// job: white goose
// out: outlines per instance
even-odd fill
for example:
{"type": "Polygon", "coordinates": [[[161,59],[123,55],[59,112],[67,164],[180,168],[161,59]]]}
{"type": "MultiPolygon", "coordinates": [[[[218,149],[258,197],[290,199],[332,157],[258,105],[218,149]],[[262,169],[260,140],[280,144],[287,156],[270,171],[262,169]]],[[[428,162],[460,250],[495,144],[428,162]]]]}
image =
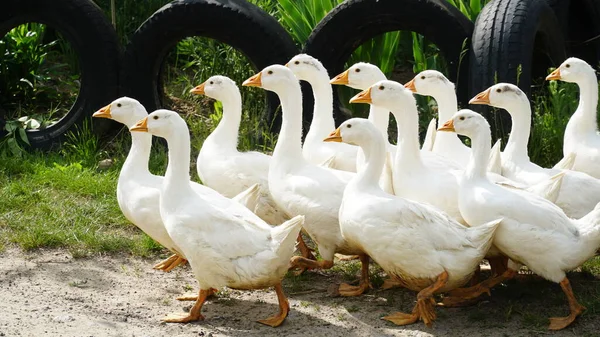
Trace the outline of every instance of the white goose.
{"type": "MultiPolygon", "coordinates": [[[[524,184],[534,184],[561,172],[561,170],[543,168],[530,161],[527,151],[527,147],[531,123],[531,108],[527,96],[515,85],[504,83],[500,83],[489,88],[472,99],[470,104],[485,104],[504,109],[508,111],[512,119],[512,129],[506,146],[501,156],[502,166],[502,175],[524,184]]],[[[600,200],[600,181],[584,173],[564,169],[565,173],[556,204],[571,218],[579,218],[591,211],[600,200]]]]}
{"type": "MultiPolygon", "coordinates": [[[[387,79],[382,71],[376,66],[371,63],[360,62],[353,65],[345,71],[332,79],[330,83],[340,85],[345,85],[355,89],[365,90],[379,81],[387,79]]],[[[380,131],[388,144],[389,157],[386,161],[380,182],[381,187],[388,193],[394,194],[392,178],[393,165],[396,151],[396,145],[389,143],[388,129],[390,112],[386,108],[370,105],[368,118],[380,131]]],[[[431,137],[435,137],[435,120],[432,119],[425,137],[421,151],[424,156],[431,157],[429,160],[439,159],[440,166],[447,167],[458,167],[457,163],[451,160],[447,160],[437,155],[433,156],[430,153],[433,142],[431,137]]],[[[357,169],[365,166],[365,159],[361,149],[359,149],[357,157],[357,169]]]]}
{"type": "MultiPolygon", "coordinates": [[[[493,221],[488,224],[472,228],[465,227],[434,207],[385,193],[378,185],[378,180],[385,161],[385,142],[379,130],[366,119],[354,118],[344,122],[327,140],[334,141],[343,141],[361,146],[367,159],[367,164],[351,181],[345,189],[340,214],[340,226],[343,237],[355,246],[360,247],[390,275],[411,290],[418,291],[417,302],[411,314],[397,313],[382,318],[399,325],[411,324],[420,319],[429,327],[435,318],[435,302],[433,298],[434,293],[444,292],[464,285],[471,277],[491,245],[495,230],[500,220],[493,221]]],[[[363,270],[363,280],[368,278],[368,270],[363,270]]]]}
{"type": "Polygon", "coordinates": [[[575,83],[579,86],[580,96],[578,107],[570,119],[566,127],[564,136],[563,153],[566,158],[571,155],[575,156],[572,170],[578,171],[586,173],[600,180],[600,134],[598,130],[597,118],[598,92],[598,81],[595,70],[586,62],[577,58],[570,58],[565,61],[553,72],[545,79],[550,80],[560,80],[568,82],[575,83]]]}
{"type": "MultiPolygon", "coordinates": [[[[406,88],[419,95],[432,96],[436,101],[438,108],[438,120],[445,121],[450,119],[457,110],[458,104],[454,84],[447,79],[441,72],[434,70],[425,70],[416,75],[412,80],[405,84],[406,88]]],[[[435,153],[452,159],[458,163],[463,167],[466,167],[471,154],[470,148],[463,144],[456,134],[440,132],[436,134],[432,150],[435,153]]]]}
{"type": "Polygon", "coordinates": [[[496,232],[493,242],[496,247],[511,259],[508,270],[501,275],[470,288],[456,289],[450,293],[451,297],[444,298],[444,305],[459,305],[484,293],[489,293],[489,289],[500,282],[513,277],[517,273],[520,263],[528,266],[530,270],[546,279],[560,284],[569,301],[570,313],[567,317],[551,318],[549,329],[554,330],[563,329],[573,322],[577,316],[581,314],[585,308],[578,303],[573,294],[566,272],[575,268],[593,256],[600,245],[600,204],[591,212],[580,220],[572,220],[557,206],[543,198],[516,190],[504,189],[489,181],[486,174],[486,166],[489,155],[489,144],[491,140],[489,125],[482,116],[469,110],[462,110],[456,114],[439,129],[443,131],[454,131],[471,138],[473,154],[460,184],[459,196],[459,207],[464,217],[473,227],[498,218],[503,218],[496,232]]]}
{"type": "MultiPolygon", "coordinates": [[[[388,132],[390,114],[388,110],[371,105],[369,109],[368,120],[372,122],[380,132],[384,138],[386,143],[387,151],[386,159],[380,180],[380,185],[383,190],[390,194],[394,194],[392,178],[393,176],[392,169],[393,161],[395,154],[396,146],[390,143],[388,132]]],[[[342,73],[331,79],[330,83],[336,85],[345,85],[354,89],[365,90],[375,83],[386,78],[383,72],[376,66],[371,63],[360,62],[353,65],[342,73]]],[[[366,162],[363,150],[359,147],[357,155],[357,172],[365,166],[366,162]]]]}
{"type": "MultiPolygon", "coordinates": [[[[446,212],[460,222],[466,225],[458,208],[458,180],[463,171],[457,167],[441,166],[434,153],[419,151],[418,134],[418,113],[415,99],[412,92],[397,82],[385,80],[379,82],[352,98],[350,103],[367,103],[379,106],[388,110],[396,117],[398,128],[398,145],[395,157],[393,177],[395,195],[421,202],[429,203],[446,212]],[[431,154],[423,157],[424,153],[431,154]]],[[[560,185],[560,175],[527,189],[534,193],[539,193],[550,198],[556,197],[557,184],[560,185]]],[[[488,173],[495,182],[518,188],[525,188],[526,186],[514,186],[515,183],[496,174],[488,173]]]]}
{"type": "Polygon", "coordinates": [[[341,170],[352,172],[356,172],[356,159],[358,147],[347,144],[322,142],[323,140],[335,127],[333,115],[333,91],[329,82],[329,76],[327,71],[320,61],[309,55],[305,54],[300,54],[293,57],[286,65],[295,75],[299,80],[303,80],[309,83],[312,88],[314,99],[313,117],[310,127],[303,144],[303,155],[310,162],[317,165],[331,160],[330,167],[341,170]]]}
{"type": "Polygon", "coordinates": [[[457,177],[460,173],[457,167],[449,167],[440,165],[430,159],[437,159],[433,156],[424,157],[419,149],[418,130],[418,114],[416,102],[412,92],[397,82],[385,80],[376,83],[366,90],[351,98],[350,103],[366,103],[378,106],[392,112],[396,119],[398,128],[398,135],[397,148],[393,168],[393,181],[395,195],[420,202],[429,203],[449,214],[453,218],[466,225],[458,209],[457,182],[457,177]]]}
{"type": "Polygon", "coordinates": [[[265,154],[256,151],[242,152],[237,151],[239,127],[242,115],[242,98],[239,90],[234,81],[224,76],[212,76],[200,85],[193,88],[190,92],[196,94],[202,94],[222,102],[223,108],[223,117],[213,132],[205,139],[197,159],[197,173],[204,184],[228,197],[235,195],[254,184],[260,184],[260,198],[255,213],[265,221],[274,226],[290,219],[283,210],[278,208],[270,195],[268,185],[268,173],[271,157],[265,154]]]}
{"type": "MultiPolygon", "coordinates": [[[[117,188],[117,200],[120,208],[126,218],[156,241],[174,253],[171,257],[154,266],[155,269],[170,271],[178,265],[186,262],[184,254],[168,234],[160,217],[158,208],[159,196],[159,190],[163,181],[163,177],[154,175],[148,170],[148,164],[152,142],[152,136],[148,134],[132,133],[132,146],[120,172],[117,188]]],[[[137,100],[126,97],[122,97],[94,113],[92,117],[112,119],[129,127],[148,115],[147,111],[137,100]]],[[[193,189],[200,195],[216,207],[238,210],[243,209],[247,206],[253,209],[258,199],[258,185],[251,186],[245,191],[234,197],[233,201],[202,185],[191,182],[193,189]]]]}
{"type": "MultiPolygon", "coordinates": [[[[260,87],[276,93],[281,101],[282,111],[282,121],[281,130],[274,152],[269,174],[269,186],[275,201],[291,215],[302,214],[306,217],[304,228],[316,243],[322,260],[313,261],[297,256],[292,259],[293,267],[323,269],[332,267],[335,252],[348,255],[360,255],[361,251],[350,245],[341,236],[338,217],[343,191],[347,183],[355,174],[349,172],[322,167],[308,162],[302,155],[301,141],[302,131],[302,96],[299,82],[290,69],[281,65],[272,65],[245,81],[243,85],[260,87]]],[[[340,287],[340,293],[344,294],[345,287],[340,287]]],[[[361,260],[365,262],[364,256],[361,260]]]]}
{"type": "Polygon", "coordinates": [[[289,261],[295,251],[295,242],[304,220],[304,216],[298,216],[276,227],[272,227],[249,210],[237,213],[214,207],[195,191],[189,182],[190,146],[189,131],[185,122],[176,112],[158,109],[132,127],[130,131],[147,132],[166,139],[169,149],[169,159],[164,181],[160,190],[160,214],[169,235],[178,245],[188,259],[200,287],[198,299],[188,314],[172,314],[163,319],[167,322],[182,323],[204,319],[201,313],[201,309],[207,297],[216,289],[227,287],[246,290],[263,288],[274,286],[278,297],[280,310],[278,314],[258,322],[275,327],[280,325],[288,315],[289,305],[282,289],[281,282],[289,267],[289,261]]]}

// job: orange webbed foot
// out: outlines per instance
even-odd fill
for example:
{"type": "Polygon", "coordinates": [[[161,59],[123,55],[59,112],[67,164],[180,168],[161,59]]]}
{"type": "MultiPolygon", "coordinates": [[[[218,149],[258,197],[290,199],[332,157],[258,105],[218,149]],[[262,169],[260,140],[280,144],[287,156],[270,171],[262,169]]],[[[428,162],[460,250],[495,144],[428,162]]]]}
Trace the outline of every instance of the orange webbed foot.
{"type": "Polygon", "coordinates": [[[258,322],[272,327],[276,327],[282,324],[288,315],[290,310],[289,303],[284,293],[280,282],[279,284],[275,285],[275,289],[278,299],[279,309],[280,309],[278,314],[262,320],[259,320],[258,322]]]}
{"type": "Polygon", "coordinates": [[[166,317],[162,319],[163,322],[172,323],[186,323],[200,320],[204,320],[204,316],[200,314],[194,315],[190,313],[187,314],[183,313],[173,313],[175,314],[170,314],[166,317]]]}
{"type": "Polygon", "coordinates": [[[165,271],[163,272],[169,272],[179,265],[187,262],[187,260],[176,254],[173,254],[168,258],[162,261],[154,266],[153,269],[165,271]]]}
{"type": "Polygon", "coordinates": [[[341,296],[349,297],[354,296],[359,296],[372,287],[369,282],[361,282],[358,286],[354,286],[344,283],[340,284],[338,291],[341,296]]]}
{"type": "Polygon", "coordinates": [[[401,282],[393,278],[388,278],[386,279],[385,279],[382,286],[381,285],[381,289],[386,290],[396,287],[398,287],[402,286],[401,282]]]}

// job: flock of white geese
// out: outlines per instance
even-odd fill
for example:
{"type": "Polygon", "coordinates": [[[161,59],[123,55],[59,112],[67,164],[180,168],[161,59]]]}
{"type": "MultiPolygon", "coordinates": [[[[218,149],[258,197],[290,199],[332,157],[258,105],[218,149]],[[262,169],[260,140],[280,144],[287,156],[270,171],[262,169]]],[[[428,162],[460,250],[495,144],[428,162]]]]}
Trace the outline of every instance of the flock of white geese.
{"type": "Polygon", "coordinates": [[[322,63],[307,54],[299,54],[284,65],[271,65],[242,83],[277,93],[282,105],[282,126],[272,156],[257,152],[238,152],[237,147],[243,104],[238,86],[226,76],[214,76],[190,91],[223,102],[223,118],[204,142],[196,166],[203,185],[190,181],[190,135],[186,123],[176,111],[158,110],[150,113],[135,99],[123,97],[94,113],[94,117],[110,118],[131,128],[132,145],[119,177],[117,191],[119,207],[129,220],[175,254],[154,267],[167,271],[188,260],[199,285],[199,295],[179,298],[196,301],[189,313],[167,315],[165,322],[187,322],[204,319],[200,311],[207,298],[223,287],[238,289],[275,288],[279,303],[279,313],[258,322],[275,327],[283,323],[290,309],[280,281],[290,269],[324,269],[333,267],[335,254],[358,255],[363,266],[359,285],[340,284],[339,293],[344,296],[358,296],[370,288],[368,262],[375,261],[389,276],[383,287],[402,286],[419,293],[412,313],[395,312],[383,318],[401,326],[421,320],[429,327],[436,318],[434,294],[443,293],[443,306],[466,305],[496,285],[515,276],[522,265],[543,278],[560,284],[567,298],[570,311],[566,317],[550,318],[549,330],[565,329],[586,309],[574,297],[566,272],[580,266],[600,249],[600,137],[597,127],[598,82],[593,68],[580,59],[569,58],[546,78],[579,84],[579,105],[565,128],[564,159],[553,168],[543,168],[530,161],[527,150],[531,119],[530,101],[517,86],[500,82],[474,97],[469,104],[484,104],[507,110],[512,119],[512,129],[504,151],[497,145],[492,148],[490,128],[485,118],[469,109],[458,110],[454,86],[442,73],[431,70],[421,72],[404,85],[391,81],[373,64],[357,63],[331,80],[322,63]],[[362,90],[349,102],[371,104],[368,119],[352,118],[334,128],[332,83],[362,90]],[[439,128],[432,122],[423,148],[418,141],[418,111],[414,94],[434,97],[439,109],[439,128]],[[164,138],[168,144],[168,166],[164,177],[151,174],[148,168],[152,135],[164,138]],[[302,144],[302,96],[299,79],[311,84],[315,101],[314,113],[310,129],[302,144]],[[489,260],[493,276],[477,284],[479,265],[484,258],[489,260]],[[398,134],[396,146],[388,141],[389,112],[397,120],[398,134]],[[301,231],[306,232],[318,247],[319,260],[302,241],[301,231]],[[465,146],[456,134],[471,138],[471,147],[465,146]],[[302,256],[293,256],[298,244],[302,256]]]}

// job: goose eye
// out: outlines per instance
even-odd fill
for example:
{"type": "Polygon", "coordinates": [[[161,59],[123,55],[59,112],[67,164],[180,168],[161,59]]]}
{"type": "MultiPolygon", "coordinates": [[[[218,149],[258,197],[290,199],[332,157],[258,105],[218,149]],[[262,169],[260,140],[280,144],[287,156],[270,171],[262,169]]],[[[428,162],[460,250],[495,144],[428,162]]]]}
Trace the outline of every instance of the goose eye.
{"type": "Polygon", "coordinates": [[[566,66],[565,64],[566,68],[570,68],[570,64],[566,64],[566,66]]]}
{"type": "Polygon", "coordinates": [[[212,81],[210,81],[209,84],[212,85],[215,83],[212,81]]]}
{"type": "Polygon", "coordinates": [[[360,69],[358,68],[354,70],[356,71],[354,72],[359,73],[360,71],[360,69]]]}
{"type": "Polygon", "coordinates": [[[465,118],[466,117],[462,116],[458,118],[461,120],[465,120],[465,118]]]}
{"type": "Polygon", "coordinates": [[[119,103],[118,102],[117,107],[122,107],[122,105],[123,104],[119,103]]]}
{"type": "Polygon", "coordinates": [[[295,61],[294,64],[298,65],[301,63],[299,61],[295,61]]]}
{"type": "Polygon", "coordinates": [[[501,93],[502,91],[503,90],[499,88],[497,89],[496,90],[497,93],[501,93]]]}
{"type": "Polygon", "coordinates": [[[380,90],[384,90],[385,88],[383,85],[379,86],[378,90],[379,89],[380,90]]]}
{"type": "Polygon", "coordinates": [[[347,128],[351,128],[352,126],[353,125],[349,124],[348,123],[347,128]]]}
{"type": "Polygon", "coordinates": [[[154,116],[153,119],[156,120],[160,118],[158,116],[154,116]]]}
{"type": "Polygon", "coordinates": [[[267,72],[269,75],[273,74],[273,72],[274,71],[270,70],[267,72]]]}
{"type": "Polygon", "coordinates": [[[425,76],[421,76],[421,79],[424,80],[425,80],[426,77],[425,76]]]}

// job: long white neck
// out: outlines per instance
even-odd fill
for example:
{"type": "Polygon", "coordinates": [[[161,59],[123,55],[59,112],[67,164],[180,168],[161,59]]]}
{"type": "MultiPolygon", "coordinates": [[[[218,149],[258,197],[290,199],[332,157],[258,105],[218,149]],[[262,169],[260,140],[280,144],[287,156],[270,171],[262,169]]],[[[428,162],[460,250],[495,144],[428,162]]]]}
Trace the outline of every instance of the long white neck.
{"type": "Polygon", "coordinates": [[[144,175],[149,175],[150,173],[148,167],[149,158],[152,144],[152,135],[148,133],[136,132],[131,132],[132,144],[130,150],[121,170],[120,177],[126,177],[144,175]]]}
{"type": "Polygon", "coordinates": [[[312,88],[315,103],[313,111],[313,116],[309,131],[306,137],[306,142],[321,142],[329,133],[335,129],[335,124],[333,116],[333,91],[328,76],[324,73],[319,72],[318,74],[314,74],[314,77],[308,81],[312,88]]]}
{"type": "Polygon", "coordinates": [[[575,137],[579,134],[584,134],[598,131],[597,122],[598,87],[596,76],[594,73],[587,73],[577,82],[580,92],[580,97],[578,106],[568,123],[565,135],[567,137],[571,136],[575,137]]]}
{"type": "Polygon", "coordinates": [[[166,191],[170,191],[178,193],[191,191],[190,178],[189,172],[190,168],[190,151],[191,149],[189,131],[185,130],[174,130],[168,138],[166,139],[168,144],[168,164],[165,175],[165,181],[163,187],[166,191]]]}
{"type": "Polygon", "coordinates": [[[491,150],[491,134],[488,129],[486,130],[482,128],[477,130],[471,137],[471,156],[465,170],[465,179],[486,178],[487,166],[491,150]]]}
{"type": "Polygon", "coordinates": [[[386,143],[382,136],[372,135],[367,143],[360,146],[364,153],[366,165],[365,167],[358,171],[357,175],[353,180],[354,185],[361,188],[376,188],[380,189],[379,185],[379,181],[386,158],[386,143]]]}
{"type": "Polygon", "coordinates": [[[529,102],[525,100],[516,100],[509,106],[505,109],[510,113],[512,120],[512,124],[511,131],[504,153],[513,160],[525,161],[529,161],[528,151],[527,148],[531,125],[531,108],[529,102]]]}
{"type": "Polygon", "coordinates": [[[403,170],[418,170],[423,168],[423,164],[420,155],[420,146],[418,134],[418,112],[415,104],[409,104],[411,105],[394,107],[392,111],[396,120],[398,131],[396,157],[394,163],[394,168],[400,168],[403,170]]]}
{"type": "Polygon", "coordinates": [[[291,82],[281,86],[277,93],[281,102],[282,110],[282,119],[281,130],[273,154],[273,162],[283,163],[287,162],[292,164],[305,163],[302,153],[302,146],[301,142],[302,132],[302,93],[298,82],[291,82]]]}
{"type": "Polygon", "coordinates": [[[239,129],[242,113],[242,101],[240,92],[237,90],[228,94],[227,98],[221,101],[223,106],[223,117],[213,132],[206,138],[205,142],[207,145],[218,146],[219,151],[233,152],[237,151],[239,129]]]}
{"type": "Polygon", "coordinates": [[[368,120],[372,122],[375,126],[382,134],[386,142],[388,141],[389,114],[389,112],[387,109],[373,105],[370,105],[368,120]]]}
{"type": "MultiPolygon", "coordinates": [[[[456,95],[452,87],[444,87],[444,89],[437,94],[432,96],[435,99],[438,106],[438,126],[452,118],[458,107],[456,95]]],[[[443,132],[436,132],[436,140],[434,143],[434,151],[437,152],[453,147],[466,147],[461,141],[455,133],[443,132]]]]}

